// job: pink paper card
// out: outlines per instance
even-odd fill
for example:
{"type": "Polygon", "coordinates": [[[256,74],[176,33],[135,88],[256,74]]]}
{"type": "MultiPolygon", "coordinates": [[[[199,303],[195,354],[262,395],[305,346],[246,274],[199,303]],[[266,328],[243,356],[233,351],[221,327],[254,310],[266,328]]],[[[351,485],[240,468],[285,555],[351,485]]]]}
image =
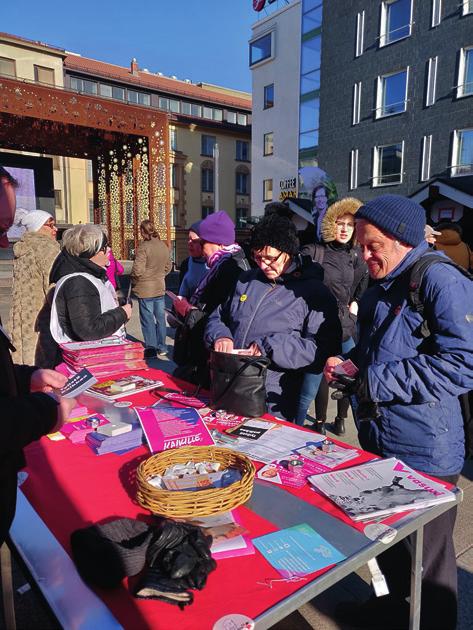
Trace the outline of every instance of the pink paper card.
{"type": "Polygon", "coordinates": [[[183,446],[205,446],[215,444],[205,424],[196,410],[192,408],[182,408],[160,405],[155,407],[135,409],[141,424],[151,452],[159,452],[183,446]]]}

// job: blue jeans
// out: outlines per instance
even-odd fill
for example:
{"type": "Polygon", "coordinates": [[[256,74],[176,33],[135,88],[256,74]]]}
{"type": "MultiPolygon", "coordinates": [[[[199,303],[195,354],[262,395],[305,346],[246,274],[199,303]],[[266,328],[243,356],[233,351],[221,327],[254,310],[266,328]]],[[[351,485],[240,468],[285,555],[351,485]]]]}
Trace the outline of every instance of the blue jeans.
{"type": "Polygon", "coordinates": [[[160,297],[144,298],[138,298],[140,321],[145,343],[145,347],[155,349],[159,352],[166,352],[166,337],[165,302],[165,296],[160,297]]]}
{"type": "MultiPolygon", "coordinates": [[[[302,426],[306,418],[309,407],[312,402],[316,397],[320,384],[323,377],[323,373],[311,373],[307,372],[304,376],[299,398],[295,419],[295,423],[302,426]]],[[[353,339],[351,337],[342,343],[342,354],[346,353],[353,348],[355,344],[353,339]]]]}

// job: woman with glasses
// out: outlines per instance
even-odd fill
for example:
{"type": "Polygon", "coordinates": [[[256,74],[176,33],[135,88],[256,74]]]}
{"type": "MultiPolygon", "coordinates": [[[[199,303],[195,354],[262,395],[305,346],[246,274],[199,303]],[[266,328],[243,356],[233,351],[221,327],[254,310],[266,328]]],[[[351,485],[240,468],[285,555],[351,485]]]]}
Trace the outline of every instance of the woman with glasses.
{"type": "Polygon", "coordinates": [[[13,247],[14,255],[12,302],[9,327],[12,338],[12,342],[16,349],[15,362],[21,364],[44,366],[36,362],[36,354],[38,339],[38,316],[42,308],[50,285],[49,278],[52,265],[60,250],[56,237],[57,230],[54,218],[47,212],[39,210],[29,212],[19,211],[21,215],[17,225],[26,229],[21,238],[13,247]]]}
{"type": "MultiPolygon", "coordinates": [[[[323,267],[325,284],[337,300],[339,317],[342,328],[342,352],[348,352],[354,345],[354,339],[358,306],[357,302],[368,284],[367,267],[354,244],[355,213],[362,203],[355,198],[344,198],[332,204],[327,210],[321,223],[321,235],[324,243],[306,245],[301,251],[323,267]]],[[[321,373],[307,373],[304,379],[297,412],[296,423],[303,425],[309,406],[316,396],[316,420],[315,429],[324,435],[328,404],[328,386],[321,373]]],[[[349,399],[345,398],[337,401],[337,413],[332,429],[338,435],[345,434],[345,421],[349,406],[349,399]]]]}
{"type": "Polygon", "coordinates": [[[290,420],[294,420],[301,383],[305,370],[320,371],[331,348],[339,350],[340,330],[335,299],[320,280],[320,269],[307,257],[303,258],[298,255],[299,245],[295,227],[290,219],[273,214],[266,217],[253,228],[250,241],[250,249],[258,267],[241,275],[232,294],[227,301],[210,315],[205,334],[206,344],[220,352],[231,352],[238,349],[255,356],[263,355],[271,360],[266,379],[267,404],[268,411],[276,416],[290,420]]]}
{"type": "Polygon", "coordinates": [[[51,308],[50,331],[53,338],[58,344],[70,341],[84,341],[102,339],[112,335],[125,336],[124,324],[131,318],[131,305],[127,304],[119,306],[114,289],[106,275],[108,238],[99,225],[86,224],[73,226],[64,233],[62,241],[63,249],[54,264],[51,273],[51,281],[56,283],[51,308]]]}

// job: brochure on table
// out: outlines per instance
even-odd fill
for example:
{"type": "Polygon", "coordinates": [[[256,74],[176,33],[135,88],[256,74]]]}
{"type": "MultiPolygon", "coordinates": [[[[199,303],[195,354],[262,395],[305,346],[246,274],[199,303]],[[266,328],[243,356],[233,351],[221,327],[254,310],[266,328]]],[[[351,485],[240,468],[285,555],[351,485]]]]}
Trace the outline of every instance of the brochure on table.
{"type": "Polygon", "coordinates": [[[434,481],[417,472],[396,458],[378,460],[343,470],[311,476],[309,480],[314,487],[333,501],[355,521],[364,520],[408,510],[425,508],[436,504],[455,500],[454,493],[439,482],[434,481]]]}
{"type": "Polygon", "coordinates": [[[113,379],[109,379],[101,382],[94,385],[86,391],[87,394],[96,397],[107,400],[114,400],[122,397],[131,395],[158,387],[164,384],[160,381],[136,375],[130,375],[113,379]]]}

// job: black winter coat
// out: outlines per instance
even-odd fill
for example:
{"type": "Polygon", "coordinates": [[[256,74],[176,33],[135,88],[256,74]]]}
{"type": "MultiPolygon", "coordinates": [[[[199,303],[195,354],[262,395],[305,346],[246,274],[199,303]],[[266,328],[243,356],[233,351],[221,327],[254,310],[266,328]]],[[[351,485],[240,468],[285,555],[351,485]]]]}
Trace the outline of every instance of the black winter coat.
{"type": "MultiPolygon", "coordinates": [[[[56,304],[59,322],[65,333],[72,339],[78,341],[86,341],[100,339],[113,335],[128,319],[125,312],[120,306],[102,313],[99,293],[94,285],[85,277],[76,276],[66,281],[59,291],[56,300],[56,304]]],[[[87,259],[74,256],[63,250],[57,258],[53,266],[50,276],[51,283],[56,283],[66,275],[74,273],[88,273],[105,282],[107,281],[106,270],[87,259]]]]}
{"type": "Polygon", "coordinates": [[[35,368],[24,366],[14,366],[10,353],[8,341],[4,334],[0,332],[0,496],[0,546],[4,540],[14,515],[16,501],[17,471],[25,465],[22,449],[26,445],[52,430],[57,420],[57,404],[54,399],[43,393],[29,393],[31,376],[35,368]]]}
{"type": "Polygon", "coordinates": [[[303,247],[301,254],[310,255],[313,260],[320,263],[324,272],[323,281],[337,300],[339,317],[342,326],[343,342],[354,336],[356,329],[356,317],[349,312],[349,306],[351,302],[358,301],[368,284],[368,274],[367,267],[358,248],[354,247],[349,244],[344,245],[334,241],[324,245],[318,244],[310,244],[303,247]]]}

